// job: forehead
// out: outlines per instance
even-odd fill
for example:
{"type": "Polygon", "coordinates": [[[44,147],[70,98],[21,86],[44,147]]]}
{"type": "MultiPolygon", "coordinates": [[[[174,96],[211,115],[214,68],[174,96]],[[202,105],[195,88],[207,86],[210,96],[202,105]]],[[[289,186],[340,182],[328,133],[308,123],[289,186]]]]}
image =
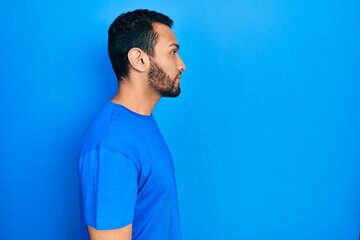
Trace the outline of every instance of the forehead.
{"type": "Polygon", "coordinates": [[[163,47],[169,46],[172,44],[178,44],[177,40],[174,33],[173,32],[170,27],[160,23],[154,23],[153,26],[154,30],[158,35],[158,42],[156,46],[163,47]]]}

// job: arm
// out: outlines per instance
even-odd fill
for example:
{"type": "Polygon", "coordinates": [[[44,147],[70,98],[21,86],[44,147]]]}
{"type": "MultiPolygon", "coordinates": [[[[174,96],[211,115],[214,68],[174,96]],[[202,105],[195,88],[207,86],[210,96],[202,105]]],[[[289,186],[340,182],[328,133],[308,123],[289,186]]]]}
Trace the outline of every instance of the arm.
{"type": "Polygon", "coordinates": [[[80,182],[84,213],[84,222],[88,225],[87,229],[90,236],[91,240],[130,240],[132,235],[132,224],[134,213],[135,205],[137,197],[137,169],[133,162],[124,155],[109,149],[104,148],[100,148],[89,152],[80,159],[79,170],[80,182]]]}
{"type": "Polygon", "coordinates": [[[88,229],[91,240],[131,240],[132,232],[132,224],[129,224],[129,225],[122,228],[120,228],[112,230],[97,230],[94,228],[90,226],[88,226],[88,229]]]}

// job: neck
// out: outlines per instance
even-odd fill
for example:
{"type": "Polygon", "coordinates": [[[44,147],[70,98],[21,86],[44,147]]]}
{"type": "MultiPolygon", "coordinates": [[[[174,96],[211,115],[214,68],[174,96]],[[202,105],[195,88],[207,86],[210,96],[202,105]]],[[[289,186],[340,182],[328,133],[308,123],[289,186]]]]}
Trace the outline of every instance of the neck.
{"type": "Polygon", "coordinates": [[[119,104],[127,108],[132,111],[142,115],[151,115],[152,111],[159,100],[160,96],[152,91],[147,87],[145,88],[139,85],[135,84],[131,81],[124,81],[119,84],[118,91],[116,95],[110,100],[113,102],[119,104]]]}

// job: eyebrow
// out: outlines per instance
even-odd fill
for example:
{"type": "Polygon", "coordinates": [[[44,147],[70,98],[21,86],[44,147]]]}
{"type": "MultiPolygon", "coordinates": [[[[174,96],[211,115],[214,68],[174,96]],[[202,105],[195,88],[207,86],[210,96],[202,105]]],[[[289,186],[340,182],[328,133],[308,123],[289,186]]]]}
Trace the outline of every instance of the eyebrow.
{"type": "Polygon", "coordinates": [[[176,43],[173,43],[168,46],[172,47],[170,46],[174,46],[179,50],[180,49],[180,45],[176,43]]]}

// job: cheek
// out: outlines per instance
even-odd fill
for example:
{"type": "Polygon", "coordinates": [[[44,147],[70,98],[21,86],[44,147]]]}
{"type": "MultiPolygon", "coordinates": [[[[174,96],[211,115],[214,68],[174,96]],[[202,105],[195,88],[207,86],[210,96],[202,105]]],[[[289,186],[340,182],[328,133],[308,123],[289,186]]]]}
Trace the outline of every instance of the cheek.
{"type": "Polygon", "coordinates": [[[164,71],[172,78],[174,78],[177,74],[178,76],[178,71],[176,65],[177,64],[173,61],[169,62],[168,63],[168,64],[163,67],[164,71]]]}
{"type": "Polygon", "coordinates": [[[170,56],[166,62],[167,69],[168,68],[173,70],[174,69],[176,69],[177,64],[176,57],[172,56],[170,56]]]}
{"type": "Polygon", "coordinates": [[[177,66],[176,57],[170,55],[169,57],[163,58],[163,61],[158,61],[159,66],[164,70],[169,77],[174,78],[177,76],[179,71],[178,72],[177,66]]]}

